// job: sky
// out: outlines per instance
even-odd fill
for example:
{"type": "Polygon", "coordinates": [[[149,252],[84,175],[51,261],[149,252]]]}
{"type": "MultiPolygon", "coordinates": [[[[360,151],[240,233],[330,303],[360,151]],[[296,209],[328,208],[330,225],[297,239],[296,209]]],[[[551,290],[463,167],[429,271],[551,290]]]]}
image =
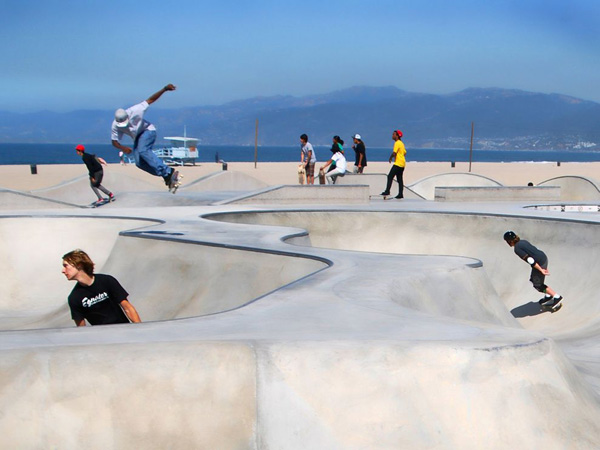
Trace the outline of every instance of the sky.
{"type": "Polygon", "coordinates": [[[560,93],[600,103],[600,3],[596,0],[283,0],[181,0],[177,1],[85,0],[0,0],[0,110],[15,112],[56,111],[126,107],[145,99],[169,82],[178,87],[160,100],[161,108],[213,105],[259,96],[288,95],[299,96],[319,94],[355,86],[393,86],[412,92],[448,94],[472,87],[496,87],[546,93],[560,93]]]}

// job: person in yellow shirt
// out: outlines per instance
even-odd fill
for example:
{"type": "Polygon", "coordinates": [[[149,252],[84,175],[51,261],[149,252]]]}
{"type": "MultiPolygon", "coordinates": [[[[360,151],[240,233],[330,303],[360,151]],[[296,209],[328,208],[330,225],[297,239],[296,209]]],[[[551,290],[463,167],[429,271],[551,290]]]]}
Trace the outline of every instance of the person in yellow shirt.
{"type": "Polygon", "coordinates": [[[399,199],[403,199],[403,174],[406,163],[405,157],[406,153],[405,147],[401,139],[403,135],[402,131],[398,130],[394,130],[392,136],[393,140],[395,141],[394,145],[393,152],[390,156],[389,161],[391,164],[393,160],[394,163],[388,174],[387,181],[387,185],[385,190],[380,194],[384,196],[389,196],[394,177],[397,179],[399,186],[399,194],[394,198],[399,199]]]}

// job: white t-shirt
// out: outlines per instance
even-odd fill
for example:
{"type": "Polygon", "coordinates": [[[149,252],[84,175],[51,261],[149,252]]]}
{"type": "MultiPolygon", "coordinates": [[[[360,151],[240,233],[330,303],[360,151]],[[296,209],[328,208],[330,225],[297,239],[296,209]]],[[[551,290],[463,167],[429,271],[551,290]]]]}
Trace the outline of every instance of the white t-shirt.
{"type": "Polygon", "coordinates": [[[308,152],[311,151],[311,158],[309,162],[311,163],[315,163],[316,161],[316,155],[312,145],[308,142],[301,147],[302,154],[303,153],[307,159],[308,155],[308,152]]]}
{"type": "Polygon", "coordinates": [[[331,159],[336,163],[336,169],[338,169],[341,173],[345,173],[346,171],[347,166],[347,162],[344,156],[341,152],[337,152],[332,155],[331,159]]]}
{"type": "Polygon", "coordinates": [[[140,134],[146,130],[156,130],[153,124],[143,119],[144,114],[149,106],[148,102],[145,100],[142,102],[132,106],[126,110],[129,117],[129,122],[127,127],[118,127],[116,120],[113,120],[111,131],[111,140],[120,141],[124,135],[129,135],[134,141],[138,134],[140,134]]]}

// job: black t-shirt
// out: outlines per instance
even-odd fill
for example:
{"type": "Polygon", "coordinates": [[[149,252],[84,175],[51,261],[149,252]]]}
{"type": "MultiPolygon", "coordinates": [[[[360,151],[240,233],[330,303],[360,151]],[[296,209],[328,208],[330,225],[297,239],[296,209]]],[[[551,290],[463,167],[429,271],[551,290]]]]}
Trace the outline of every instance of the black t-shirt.
{"type": "Polygon", "coordinates": [[[366,150],[363,142],[359,142],[357,143],[354,149],[356,154],[355,161],[355,165],[358,166],[360,162],[360,154],[362,153],[363,157],[362,162],[362,167],[368,166],[367,165],[366,150]]]}
{"type": "Polygon", "coordinates": [[[527,257],[531,257],[543,268],[547,262],[547,257],[544,252],[538,249],[526,240],[519,240],[514,246],[514,251],[520,258],[525,260],[527,257]]]}
{"type": "Polygon", "coordinates": [[[120,306],[120,302],[127,299],[128,293],[115,278],[109,275],[101,274],[94,274],[94,281],[91,286],[84,286],[78,282],[68,297],[68,303],[71,310],[71,315],[73,320],[78,321],[85,319],[92,325],[96,325],[122,323],[129,323],[129,320],[123,311],[120,306]]]}
{"type": "Polygon", "coordinates": [[[92,176],[97,172],[103,170],[101,165],[99,161],[96,159],[96,155],[93,154],[83,153],[82,158],[83,162],[84,162],[88,169],[89,175],[92,176]]]}

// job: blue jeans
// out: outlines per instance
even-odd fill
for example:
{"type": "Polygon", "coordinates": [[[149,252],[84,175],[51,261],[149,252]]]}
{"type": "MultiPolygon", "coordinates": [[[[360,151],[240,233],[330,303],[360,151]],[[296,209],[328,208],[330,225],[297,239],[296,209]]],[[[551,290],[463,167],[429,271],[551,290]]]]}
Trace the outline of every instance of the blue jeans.
{"type": "Polygon", "coordinates": [[[137,167],[153,175],[164,177],[168,176],[171,173],[172,169],[165,164],[162,160],[155,155],[152,149],[156,139],[156,131],[152,130],[145,130],[137,138],[134,144],[133,153],[134,160],[137,167]]]}

